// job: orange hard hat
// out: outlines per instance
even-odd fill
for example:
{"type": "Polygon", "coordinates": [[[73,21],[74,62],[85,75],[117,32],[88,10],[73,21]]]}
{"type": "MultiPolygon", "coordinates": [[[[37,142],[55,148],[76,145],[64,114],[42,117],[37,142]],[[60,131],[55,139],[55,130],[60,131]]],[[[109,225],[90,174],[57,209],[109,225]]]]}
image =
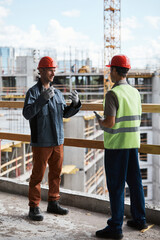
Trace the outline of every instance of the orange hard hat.
{"type": "Polygon", "coordinates": [[[38,66],[38,70],[40,68],[53,68],[51,67],[56,68],[57,66],[57,65],[55,61],[55,60],[48,56],[44,56],[46,57],[42,57],[39,62],[38,66]]]}
{"type": "Polygon", "coordinates": [[[116,66],[114,67],[118,66],[116,67],[121,67],[130,69],[131,68],[130,61],[128,57],[124,55],[117,55],[113,56],[113,58],[111,59],[111,63],[108,65],[105,66],[109,67],[116,66]]]}

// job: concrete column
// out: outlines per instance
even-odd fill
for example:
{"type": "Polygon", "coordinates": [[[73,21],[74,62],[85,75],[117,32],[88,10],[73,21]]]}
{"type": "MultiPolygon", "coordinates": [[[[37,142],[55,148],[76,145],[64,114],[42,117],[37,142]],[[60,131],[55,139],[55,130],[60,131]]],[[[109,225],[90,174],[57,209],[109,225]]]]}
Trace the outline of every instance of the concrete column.
{"type": "Polygon", "coordinates": [[[70,92],[72,91],[72,78],[71,74],[69,80],[70,92]]]}
{"type": "Polygon", "coordinates": [[[26,160],[25,155],[26,154],[25,147],[25,143],[23,143],[22,146],[22,161],[21,174],[25,174],[26,171],[25,158],[26,160]]]}
{"type": "MultiPolygon", "coordinates": [[[[153,170],[152,168],[153,176],[152,180],[153,186],[153,203],[155,203],[160,202],[160,163],[160,156],[158,155],[152,155],[153,163],[153,170]]],[[[152,80],[152,103],[158,104],[160,101],[160,73],[156,72],[152,80]]],[[[153,113],[152,116],[153,135],[153,144],[154,144],[158,145],[160,142],[160,113],[153,113]]]]}

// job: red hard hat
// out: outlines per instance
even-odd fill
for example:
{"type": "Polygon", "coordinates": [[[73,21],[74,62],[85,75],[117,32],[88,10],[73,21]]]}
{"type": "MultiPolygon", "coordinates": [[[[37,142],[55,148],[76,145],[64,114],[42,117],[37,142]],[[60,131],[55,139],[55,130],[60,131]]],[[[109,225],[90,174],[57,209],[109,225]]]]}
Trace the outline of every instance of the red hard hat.
{"type": "Polygon", "coordinates": [[[105,66],[109,67],[115,66],[120,67],[129,68],[129,69],[131,68],[130,61],[128,57],[124,55],[117,55],[113,56],[113,58],[111,59],[111,63],[108,65],[105,66]]]}
{"type": "Polygon", "coordinates": [[[55,60],[48,56],[44,56],[46,57],[42,57],[39,62],[38,66],[38,70],[40,68],[53,68],[51,67],[56,68],[57,66],[57,65],[55,61],[55,60]]]}

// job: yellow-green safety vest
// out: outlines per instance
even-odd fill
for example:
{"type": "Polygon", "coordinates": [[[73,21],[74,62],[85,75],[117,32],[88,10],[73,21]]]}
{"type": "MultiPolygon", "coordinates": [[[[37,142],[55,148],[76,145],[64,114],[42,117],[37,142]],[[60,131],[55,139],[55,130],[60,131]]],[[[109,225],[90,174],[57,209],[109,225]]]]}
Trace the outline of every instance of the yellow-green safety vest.
{"type": "Polygon", "coordinates": [[[142,113],[140,95],[137,89],[133,87],[128,84],[123,84],[115,87],[110,91],[114,92],[118,99],[119,105],[115,120],[115,124],[113,128],[105,128],[104,135],[104,147],[107,149],[122,149],[139,148],[140,146],[140,133],[141,111],[142,113]]]}

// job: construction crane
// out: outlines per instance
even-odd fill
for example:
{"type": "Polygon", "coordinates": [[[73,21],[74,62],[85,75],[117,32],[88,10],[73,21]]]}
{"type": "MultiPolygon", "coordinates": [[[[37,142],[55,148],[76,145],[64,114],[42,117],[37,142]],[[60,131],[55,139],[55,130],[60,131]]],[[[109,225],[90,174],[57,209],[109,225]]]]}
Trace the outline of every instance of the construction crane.
{"type": "Polygon", "coordinates": [[[111,84],[112,86],[111,81],[109,75],[109,70],[106,69],[105,65],[110,63],[109,62],[114,55],[120,53],[121,49],[121,36],[120,32],[121,20],[121,0],[104,0],[104,95],[109,88],[110,90],[111,84]]]}

